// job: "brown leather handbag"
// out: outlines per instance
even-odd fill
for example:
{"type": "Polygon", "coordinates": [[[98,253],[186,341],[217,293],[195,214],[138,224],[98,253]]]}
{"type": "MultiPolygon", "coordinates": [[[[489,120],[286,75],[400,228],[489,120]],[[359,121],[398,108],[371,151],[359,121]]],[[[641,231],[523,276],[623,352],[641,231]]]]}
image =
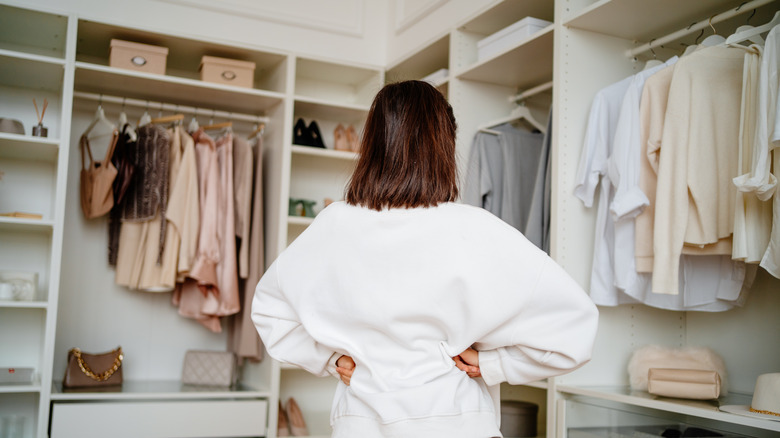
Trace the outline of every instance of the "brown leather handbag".
{"type": "Polygon", "coordinates": [[[122,368],[123,354],[120,346],[116,349],[106,353],[98,354],[91,354],[82,352],[79,348],[74,348],[69,351],[68,356],[68,361],[63,382],[63,388],[95,387],[114,386],[121,385],[123,380],[122,375],[122,368]]]}
{"type": "Polygon", "coordinates": [[[117,170],[111,160],[118,138],[118,133],[115,129],[112,138],[111,143],[103,160],[99,161],[94,160],[91,151],[88,138],[84,135],[80,139],[82,166],[80,177],[80,191],[81,205],[84,216],[88,219],[99,217],[109,212],[114,205],[113,188],[113,182],[117,175],[117,170]],[[85,157],[89,157],[89,166],[85,165],[85,157]]]}

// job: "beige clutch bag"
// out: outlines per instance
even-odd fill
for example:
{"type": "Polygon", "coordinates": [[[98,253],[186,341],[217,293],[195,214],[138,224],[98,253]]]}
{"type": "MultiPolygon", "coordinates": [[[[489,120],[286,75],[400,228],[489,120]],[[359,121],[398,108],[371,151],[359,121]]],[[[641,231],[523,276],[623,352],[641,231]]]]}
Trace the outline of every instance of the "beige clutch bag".
{"type": "Polygon", "coordinates": [[[707,370],[682,369],[650,368],[648,374],[648,392],[655,395],[669,397],[702,400],[718,399],[720,393],[721,380],[717,371],[707,370]]]}

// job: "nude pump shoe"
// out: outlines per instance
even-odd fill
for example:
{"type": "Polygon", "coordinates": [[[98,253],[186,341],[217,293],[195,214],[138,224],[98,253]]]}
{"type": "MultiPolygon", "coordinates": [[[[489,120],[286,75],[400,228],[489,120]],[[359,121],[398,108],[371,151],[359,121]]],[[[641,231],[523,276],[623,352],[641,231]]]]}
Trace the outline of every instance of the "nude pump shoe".
{"type": "Polygon", "coordinates": [[[342,124],[338,124],[334,131],[334,150],[349,151],[351,150],[351,146],[348,141],[347,136],[347,132],[342,124]]]}
{"type": "Polygon", "coordinates": [[[301,411],[297,403],[294,398],[290,398],[287,402],[286,408],[286,412],[292,436],[305,436],[309,435],[307,427],[301,411]]]}
{"type": "Polygon", "coordinates": [[[345,132],[349,149],[353,152],[359,152],[359,140],[355,129],[351,124],[345,132]]]}

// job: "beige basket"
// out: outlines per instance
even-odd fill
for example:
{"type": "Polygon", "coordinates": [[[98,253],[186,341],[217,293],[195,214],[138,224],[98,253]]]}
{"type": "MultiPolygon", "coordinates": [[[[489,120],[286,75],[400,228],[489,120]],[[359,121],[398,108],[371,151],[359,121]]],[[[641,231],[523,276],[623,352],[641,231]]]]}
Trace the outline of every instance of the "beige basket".
{"type": "Polygon", "coordinates": [[[255,62],[244,61],[208,56],[203,56],[200,65],[200,73],[202,81],[249,88],[252,88],[254,83],[255,62]]]}
{"type": "Polygon", "coordinates": [[[112,67],[157,74],[165,74],[168,48],[164,47],[112,39],[110,43],[110,48],[109,65],[112,67]]]}

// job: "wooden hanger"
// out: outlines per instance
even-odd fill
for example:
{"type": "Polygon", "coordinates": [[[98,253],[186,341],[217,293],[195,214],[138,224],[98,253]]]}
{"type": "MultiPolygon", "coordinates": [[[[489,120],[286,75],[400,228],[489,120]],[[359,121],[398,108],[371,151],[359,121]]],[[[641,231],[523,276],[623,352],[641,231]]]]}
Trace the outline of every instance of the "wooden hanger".
{"type": "Polygon", "coordinates": [[[744,30],[739,30],[727,38],[725,42],[727,44],[737,44],[747,40],[751,40],[751,38],[758,36],[763,33],[769,31],[776,26],[780,24],[780,11],[777,11],[771,21],[763,25],[744,30]]]}
{"type": "Polygon", "coordinates": [[[201,127],[204,131],[221,129],[226,128],[232,128],[232,121],[227,121],[229,122],[225,122],[213,124],[201,127]]]}
{"type": "Polygon", "coordinates": [[[185,118],[184,114],[177,114],[175,115],[167,116],[151,119],[151,123],[154,124],[162,124],[174,122],[181,121],[185,118]]]}
{"type": "Polygon", "coordinates": [[[254,138],[256,135],[260,134],[264,131],[265,125],[262,123],[260,123],[256,129],[250,134],[249,134],[247,138],[250,139],[254,138]]]}

